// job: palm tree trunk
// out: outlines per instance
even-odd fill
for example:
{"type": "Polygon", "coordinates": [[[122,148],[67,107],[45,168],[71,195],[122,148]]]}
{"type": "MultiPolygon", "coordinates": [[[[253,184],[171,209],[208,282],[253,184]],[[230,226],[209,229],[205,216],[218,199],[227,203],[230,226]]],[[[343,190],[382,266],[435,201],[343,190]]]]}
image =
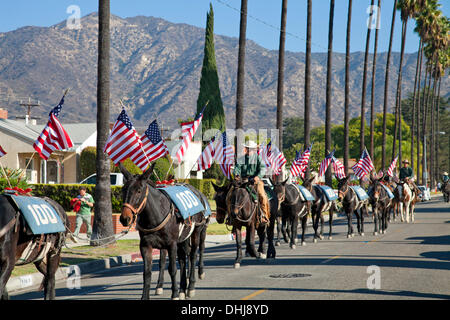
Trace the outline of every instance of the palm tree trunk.
{"type": "Polygon", "coordinates": [[[386,167],[386,127],[388,102],[389,80],[390,63],[391,59],[392,47],[394,31],[395,21],[396,12],[397,0],[394,1],[392,18],[391,23],[391,27],[389,44],[385,72],[385,83],[384,94],[383,117],[383,121],[382,144],[382,170],[384,171],[386,167]]]}
{"type": "Polygon", "coordinates": [[[419,72],[420,54],[420,48],[422,43],[421,38],[419,44],[419,49],[417,54],[416,69],[415,79],[413,92],[412,109],[412,119],[410,131],[411,137],[411,151],[410,149],[411,167],[414,172],[414,167],[415,163],[414,158],[415,127],[416,111],[416,102],[417,84],[419,72]]]}
{"type": "Polygon", "coordinates": [[[378,35],[380,19],[381,4],[381,0],[378,0],[377,20],[376,25],[375,36],[374,53],[373,57],[372,76],[371,93],[370,126],[370,155],[373,160],[374,158],[374,102],[375,90],[376,68],[377,57],[378,39],[378,35]]]}
{"type": "Polygon", "coordinates": [[[110,0],[99,0],[99,12],[98,17],[99,21],[98,44],[98,72],[97,95],[97,149],[96,164],[97,182],[95,189],[94,220],[90,245],[101,245],[111,241],[108,237],[114,236],[112,220],[111,192],[110,185],[110,161],[107,155],[103,150],[109,135],[109,110],[110,88],[110,0]]]}
{"type": "MultiPolygon", "coordinates": [[[[312,0],[307,0],[307,27],[306,46],[305,69],[305,95],[304,118],[304,148],[306,149],[310,144],[310,119],[311,101],[310,94],[311,72],[311,40],[312,18],[312,0]]],[[[310,174],[309,165],[305,174],[305,179],[308,179],[310,174]]]]}
{"type": "Polygon", "coordinates": [[[441,77],[439,77],[437,94],[436,101],[436,129],[437,135],[436,133],[435,153],[436,157],[435,162],[435,177],[436,181],[439,181],[439,176],[441,171],[440,168],[440,151],[439,153],[440,145],[440,125],[439,120],[440,111],[439,109],[440,101],[441,77]]]}
{"type": "Polygon", "coordinates": [[[279,138],[279,149],[283,152],[283,104],[284,82],[284,75],[285,53],[286,25],[287,7],[287,0],[283,0],[282,3],[281,24],[280,33],[279,52],[278,75],[277,100],[277,126],[279,138]]]}
{"type": "MultiPolygon", "coordinates": [[[[373,13],[371,13],[369,20],[369,25],[367,29],[366,40],[365,54],[364,63],[363,76],[362,89],[361,108],[361,112],[360,135],[360,153],[361,155],[365,147],[365,140],[364,142],[365,134],[365,112],[366,94],[367,74],[368,60],[370,41],[371,28],[373,13]]],[[[373,8],[374,0],[371,0],[371,8],[373,8]]]]}
{"type": "MultiPolygon", "coordinates": [[[[334,9],[335,2],[334,0],[330,0],[329,26],[328,39],[328,46],[327,69],[326,92],[326,107],[325,130],[325,157],[331,150],[331,95],[332,87],[331,78],[332,74],[333,36],[334,9]]],[[[332,177],[331,166],[329,166],[326,171],[325,176],[325,182],[328,186],[332,187],[332,177]]]]}
{"type": "Polygon", "coordinates": [[[419,66],[419,70],[418,81],[417,86],[418,84],[418,92],[415,103],[417,106],[417,133],[416,137],[417,145],[417,167],[416,176],[418,181],[421,176],[420,175],[420,122],[420,118],[421,108],[420,104],[421,84],[422,65],[423,57],[423,43],[421,40],[419,47],[419,49],[418,54],[420,59],[419,66]]]}
{"type": "Polygon", "coordinates": [[[424,92],[424,99],[423,103],[424,107],[422,130],[423,140],[423,148],[422,165],[422,169],[423,173],[422,174],[423,180],[422,184],[427,185],[428,173],[428,168],[426,164],[426,160],[427,156],[426,149],[427,122],[428,104],[429,95],[431,84],[432,72],[432,68],[430,63],[428,66],[428,85],[426,88],[426,95],[424,92]]]}
{"type": "Polygon", "coordinates": [[[345,70],[345,91],[344,114],[344,157],[343,157],[346,176],[348,176],[349,168],[349,95],[350,91],[349,86],[349,81],[350,49],[351,24],[352,10],[352,0],[348,0],[348,5],[347,31],[346,38],[346,47],[345,70]]]}
{"type": "MultiPolygon", "coordinates": [[[[247,0],[241,0],[240,30],[239,38],[238,61],[237,79],[236,98],[236,121],[235,125],[236,133],[236,140],[235,145],[237,146],[241,146],[244,138],[245,137],[241,136],[243,128],[244,112],[244,89],[245,67],[245,57],[246,37],[247,15],[247,0]]],[[[235,152],[238,153],[238,147],[237,147],[235,152]]]]}
{"type": "Polygon", "coordinates": [[[437,80],[435,76],[433,76],[433,86],[430,104],[431,111],[430,120],[430,125],[431,129],[430,136],[430,158],[429,156],[430,162],[430,166],[429,164],[430,172],[430,186],[432,190],[435,187],[434,166],[435,165],[434,160],[435,157],[434,152],[435,134],[436,136],[435,125],[435,114],[434,110],[435,106],[435,97],[437,88],[436,84],[437,80]]]}
{"type": "Polygon", "coordinates": [[[398,109],[398,114],[399,138],[399,162],[402,163],[402,118],[401,101],[402,77],[402,73],[404,53],[405,44],[406,40],[407,20],[402,21],[402,39],[400,59],[398,75],[397,91],[398,93],[397,101],[398,109]]]}

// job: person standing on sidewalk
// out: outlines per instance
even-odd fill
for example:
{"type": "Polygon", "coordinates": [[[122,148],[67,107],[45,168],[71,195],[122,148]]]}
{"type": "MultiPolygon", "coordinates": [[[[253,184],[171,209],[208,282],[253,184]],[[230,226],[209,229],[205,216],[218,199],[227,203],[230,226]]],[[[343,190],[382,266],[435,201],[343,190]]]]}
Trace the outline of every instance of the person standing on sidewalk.
{"type": "Polygon", "coordinates": [[[92,234],[91,219],[91,210],[94,205],[94,201],[93,196],[86,192],[86,187],[82,186],[79,189],[79,194],[77,198],[80,202],[80,208],[76,215],[76,227],[73,236],[77,237],[81,228],[82,224],[85,223],[87,230],[87,236],[89,240],[92,234]]]}

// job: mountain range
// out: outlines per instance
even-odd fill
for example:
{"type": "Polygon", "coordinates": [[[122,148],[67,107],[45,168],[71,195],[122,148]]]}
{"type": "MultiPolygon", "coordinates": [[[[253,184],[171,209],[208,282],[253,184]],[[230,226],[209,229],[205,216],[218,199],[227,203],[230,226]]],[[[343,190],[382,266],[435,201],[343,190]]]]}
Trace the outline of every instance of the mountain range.
{"type": "MultiPolygon", "coordinates": [[[[111,15],[111,122],[115,121],[121,109],[119,99],[123,99],[131,119],[136,127],[145,127],[157,116],[165,130],[178,127],[177,120],[195,116],[204,48],[204,29],[189,25],[172,23],[159,18],[141,16],[126,18],[111,15]]],[[[57,105],[65,88],[70,88],[60,117],[62,122],[95,122],[96,114],[98,14],[93,13],[81,18],[81,28],[77,30],[68,29],[65,21],[49,27],[23,27],[16,30],[0,34],[0,107],[8,110],[9,117],[23,116],[27,110],[18,104],[29,97],[40,100],[40,106],[32,108],[32,117],[39,117],[41,122],[45,122],[51,107],[57,105]]],[[[244,105],[245,111],[244,120],[245,128],[275,128],[276,110],[278,51],[265,49],[249,39],[246,44],[244,105]]],[[[215,35],[215,49],[221,94],[227,119],[227,128],[234,128],[235,117],[238,38],[215,35]]],[[[304,116],[304,86],[305,52],[286,52],[285,69],[284,117],[304,116]]],[[[311,109],[312,126],[324,124],[325,112],[326,70],[327,53],[312,53],[311,109]]],[[[332,94],[332,123],[342,123],[344,111],[345,54],[333,53],[332,94]]],[[[350,116],[360,116],[364,52],[353,52],[350,57],[350,116]]],[[[387,53],[378,53],[375,86],[375,112],[382,112],[383,105],[386,58],[387,53]]],[[[403,97],[413,89],[417,54],[405,54],[402,92],[403,97]]],[[[389,113],[393,109],[396,89],[399,53],[393,52],[389,86],[389,113]]],[[[370,105],[372,53],[369,58],[366,107],[368,117],[370,105]]],[[[441,83],[441,95],[450,96],[450,77],[446,76],[441,83]]]]}

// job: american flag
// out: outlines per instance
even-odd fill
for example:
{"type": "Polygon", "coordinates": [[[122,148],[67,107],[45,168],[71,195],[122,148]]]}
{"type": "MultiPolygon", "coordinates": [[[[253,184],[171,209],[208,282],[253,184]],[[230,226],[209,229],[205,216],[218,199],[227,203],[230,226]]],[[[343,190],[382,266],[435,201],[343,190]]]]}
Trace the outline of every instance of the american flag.
{"type": "Polygon", "coordinates": [[[346,177],[345,171],[345,168],[343,164],[336,158],[335,159],[334,155],[332,160],[334,173],[337,179],[342,179],[346,177]]]}
{"type": "Polygon", "coordinates": [[[188,148],[198,128],[199,127],[203,117],[203,113],[206,106],[207,105],[205,105],[202,110],[196,117],[194,121],[193,121],[188,122],[180,124],[182,125],[182,142],[176,154],[177,159],[179,163],[181,163],[184,155],[188,148]]]}
{"type": "Polygon", "coordinates": [[[398,154],[395,159],[392,162],[389,167],[387,171],[388,176],[393,177],[394,175],[394,170],[396,166],[398,159],[398,154]]]}
{"type": "Polygon", "coordinates": [[[200,156],[197,161],[197,171],[209,169],[213,163],[215,150],[216,138],[214,137],[213,136],[210,142],[205,148],[200,156]]]}
{"type": "Polygon", "coordinates": [[[143,172],[150,162],[162,157],[169,153],[169,151],[165,143],[165,142],[161,136],[159,127],[156,118],[149,126],[145,133],[140,137],[143,147],[144,153],[136,152],[135,154],[131,159],[143,172]]]}
{"type": "Polygon", "coordinates": [[[56,150],[61,150],[68,149],[73,147],[73,143],[71,139],[68,134],[62,126],[57,117],[61,111],[64,100],[64,96],[57,106],[53,108],[49,114],[49,119],[47,124],[44,128],[42,132],[33,145],[34,148],[43,159],[46,160],[50,157],[51,153],[56,150]]]}
{"type": "Polygon", "coordinates": [[[300,157],[300,152],[297,152],[296,157],[291,167],[290,172],[291,173],[293,177],[295,177],[299,175],[303,178],[304,178],[306,170],[308,166],[309,161],[312,147],[312,143],[303,153],[300,157]]]}
{"type": "Polygon", "coordinates": [[[329,165],[333,159],[335,150],[334,150],[326,156],[322,161],[319,168],[319,172],[318,176],[319,178],[323,176],[325,173],[329,165]]]}
{"type": "Polygon", "coordinates": [[[268,146],[264,147],[260,150],[260,154],[267,168],[271,169],[273,173],[273,174],[278,175],[281,173],[281,169],[282,167],[287,161],[283,154],[276,146],[272,146],[271,141],[266,145],[268,146]]]}
{"type": "Polygon", "coordinates": [[[2,157],[8,153],[6,152],[5,152],[3,148],[0,146],[0,157],[2,157]]]}
{"type": "Polygon", "coordinates": [[[104,148],[104,152],[108,154],[116,166],[122,161],[126,160],[127,158],[138,159],[143,155],[147,164],[149,164],[144,152],[142,142],[139,136],[127,114],[124,108],[119,115],[112,129],[109,137],[104,148]]]}
{"type": "Polygon", "coordinates": [[[228,144],[228,140],[227,137],[226,132],[223,132],[216,145],[214,158],[218,164],[219,163],[223,173],[229,180],[231,177],[231,167],[234,163],[234,150],[232,145],[228,144]]]}
{"type": "Polygon", "coordinates": [[[356,176],[361,179],[363,177],[374,169],[374,166],[371,159],[369,153],[368,155],[367,149],[364,149],[359,161],[352,168],[356,176]]]}

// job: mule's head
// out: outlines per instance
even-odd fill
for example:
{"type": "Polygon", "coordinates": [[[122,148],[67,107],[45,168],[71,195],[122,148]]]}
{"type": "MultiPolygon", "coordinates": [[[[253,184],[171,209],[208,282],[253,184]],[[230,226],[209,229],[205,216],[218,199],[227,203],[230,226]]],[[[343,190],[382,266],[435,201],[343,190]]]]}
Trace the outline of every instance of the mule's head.
{"type": "Polygon", "coordinates": [[[231,214],[238,215],[239,211],[243,209],[247,203],[251,201],[250,198],[249,193],[246,188],[246,184],[245,184],[238,187],[236,189],[236,187],[231,190],[230,201],[229,206],[230,204],[229,212],[230,210],[231,214]]]}
{"type": "Polygon", "coordinates": [[[154,163],[141,175],[132,175],[120,162],[119,165],[120,170],[125,178],[125,183],[122,189],[122,196],[123,204],[120,219],[121,224],[126,227],[133,223],[136,217],[145,207],[147,200],[149,190],[148,187],[148,179],[153,171],[154,163]]]}
{"type": "Polygon", "coordinates": [[[341,202],[343,200],[348,192],[349,188],[348,181],[349,177],[344,177],[346,178],[338,179],[338,187],[337,185],[338,193],[338,198],[341,202]]]}
{"type": "Polygon", "coordinates": [[[274,192],[278,200],[278,204],[281,205],[282,202],[285,201],[286,197],[286,184],[288,180],[287,178],[285,181],[279,182],[275,182],[270,179],[271,182],[273,186],[274,192]]]}
{"type": "Polygon", "coordinates": [[[216,193],[215,192],[214,200],[216,204],[216,221],[220,224],[224,223],[227,213],[227,206],[226,202],[228,191],[230,190],[231,184],[229,184],[225,186],[219,186],[213,183],[212,184],[214,189],[216,193]]]}
{"type": "Polygon", "coordinates": [[[370,180],[370,184],[371,190],[369,194],[370,198],[370,199],[373,204],[379,201],[382,191],[383,187],[381,182],[380,179],[374,178],[376,177],[371,177],[370,180]]]}

